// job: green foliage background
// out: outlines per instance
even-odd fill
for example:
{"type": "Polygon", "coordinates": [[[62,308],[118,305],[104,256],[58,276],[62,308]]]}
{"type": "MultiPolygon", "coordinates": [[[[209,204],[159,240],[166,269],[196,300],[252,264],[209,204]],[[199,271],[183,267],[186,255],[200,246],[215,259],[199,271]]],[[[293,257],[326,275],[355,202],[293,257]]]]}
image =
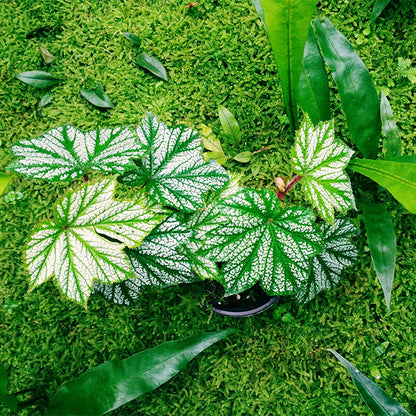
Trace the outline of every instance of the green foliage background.
{"type": "MultiPolygon", "coordinates": [[[[168,340],[226,327],[240,328],[240,333],[210,348],[167,385],[111,414],[118,415],[283,415],[370,415],[345,371],[325,349],[331,346],[368,375],[372,363],[382,372],[378,384],[414,414],[416,410],[416,315],[416,261],[415,218],[394,202],[387,202],[398,233],[398,266],[390,313],[386,312],[382,291],[373,269],[367,244],[362,235],[358,240],[361,255],[358,266],[349,270],[340,286],[303,307],[289,301],[257,317],[235,320],[214,315],[204,305],[204,290],[200,284],[146,292],[136,308],[116,307],[95,296],[87,310],[65,299],[51,282],[28,293],[28,280],[24,265],[24,244],[36,224],[52,217],[52,203],[72,185],[54,185],[15,178],[8,189],[23,192],[23,198],[14,202],[0,202],[0,361],[9,369],[12,392],[31,387],[50,398],[60,384],[107,359],[121,358],[168,340]],[[391,343],[385,354],[377,358],[373,348],[385,340],[391,343]],[[294,319],[285,323],[280,317],[289,311],[294,319]]],[[[288,164],[291,141],[276,69],[264,30],[250,0],[201,0],[190,11],[184,7],[190,2],[179,0],[9,0],[0,4],[0,169],[12,160],[7,147],[18,140],[33,137],[51,128],[68,122],[82,129],[138,123],[148,110],[168,124],[208,125],[221,137],[217,108],[221,103],[234,113],[244,133],[239,148],[228,147],[229,152],[253,151],[273,144],[278,148],[257,155],[251,164],[261,167],[257,177],[252,176],[250,166],[229,161],[229,169],[243,172],[248,185],[273,187],[273,176],[291,174],[288,164]],[[39,106],[42,93],[14,79],[19,72],[44,69],[64,80],[51,91],[54,101],[45,108],[39,106]],[[90,105],[79,93],[81,87],[90,87],[100,80],[116,107],[104,113],[90,105]],[[134,64],[142,50],[161,59],[169,72],[169,83],[162,82],[134,64]],[[39,46],[46,46],[58,59],[48,66],[42,63],[39,46]],[[143,38],[138,48],[121,35],[126,31],[143,38]]],[[[416,86],[397,71],[398,57],[416,59],[416,17],[405,2],[393,2],[374,23],[370,23],[372,2],[363,0],[321,1],[317,15],[326,15],[354,45],[378,85],[387,93],[408,154],[416,152],[416,86]]],[[[349,141],[337,101],[333,104],[338,136],[349,141]]],[[[300,202],[300,193],[296,189],[291,202],[300,202]]]]}

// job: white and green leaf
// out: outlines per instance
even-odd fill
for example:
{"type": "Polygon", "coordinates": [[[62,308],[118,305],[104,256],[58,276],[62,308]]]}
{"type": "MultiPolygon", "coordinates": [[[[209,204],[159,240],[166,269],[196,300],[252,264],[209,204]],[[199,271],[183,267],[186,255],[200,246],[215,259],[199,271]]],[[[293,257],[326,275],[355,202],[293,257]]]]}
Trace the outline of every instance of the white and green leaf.
{"type": "Polygon", "coordinates": [[[292,149],[292,159],[295,173],[303,177],[302,184],[307,197],[316,208],[323,219],[332,224],[334,223],[334,209],[343,212],[351,208],[355,208],[355,202],[349,178],[344,170],[354,152],[344,144],[335,138],[334,133],[333,121],[320,123],[315,127],[310,119],[306,116],[301,127],[296,134],[295,143],[292,149]]]}
{"type": "Polygon", "coordinates": [[[227,295],[242,292],[258,282],[268,294],[292,293],[308,278],[311,257],[317,254],[321,249],[321,237],[320,232],[314,228],[314,215],[310,210],[300,207],[295,207],[284,209],[280,208],[280,201],[274,193],[265,189],[258,191],[250,189],[244,189],[218,204],[224,216],[229,219],[229,223],[224,225],[212,232],[200,251],[210,259],[217,262],[226,262],[221,269],[227,295]]]}
{"type": "Polygon", "coordinates": [[[142,156],[144,152],[138,143],[134,132],[129,128],[118,127],[113,129],[102,129],[85,133],[69,125],[65,125],[51,130],[36,138],[20,141],[11,147],[13,154],[20,158],[7,167],[8,169],[22,174],[29,178],[44,179],[52,182],[70,180],[74,179],[84,174],[88,169],[97,170],[112,174],[117,174],[133,168],[134,164],[130,159],[142,156]]]}
{"type": "Polygon", "coordinates": [[[190,212],[203,207],[203,196],[209,190],[221,189],[229,181],[229,177],[225,170],[216,161],[206,162],[201,155],[202,147],[200,135],[195,131],[183,126],[170,128],[163,123],[158,121],[156,117],[150,114],[143,121],[137,130],[140,145],[149,150],[145,157],[136,161],[136,169],[125,173],[119,178],[120,182],[133,186],[141,186],[145,185],[150,197],[157,203],[190,212]]]}
{"type": "Polygon", "coordinates": [[[124,246],[136,247],[166,215],[151,212],[143,195],[134,201],[117,201],[113,199],[115,180],[104,180],[95,184],[85,186],[76,192],[70,191],[55,206],[55,221],[43,223],[35,231],[26,246],[26,262],[29,270],[32,286],[40,285],[53,275],[64,293],[71,299],[85,304],[92,289],[94,279],[109,283],[133,277],[127,256],[123,251],[124,246]]]}
{"type": "Polygon", "coordinates": [[[340,280],[344,267],[355,264],[358,256],[358,251],[354,244],[350,241],[351,237],[357,235],[359,231],[350,220],[337,218],[334,223],[334,226],[325,223],[321,225],[321,229],[324,243],[324,249],[312,259],[311,271],[309,277],[300,288],[297,294],[297,299],[301,302],[307,302],[314,298],[322,291],[334,288],[340,280]]]}
{"type": "Polygon", "coordinates": [[[187,243],[193,232],[186,227],[178,220],[176,216],[171,216],[152,230],[139,247],[135,248],[125,248],[124,250],[131,264],[135,277],[121,282],[117,282],[111,285],[107,285],[97,282],[94,286],[94,291],[99,293],[109,300],[117,304],[131,305],[136,304],[143,286],[151,286],[164,287],[182,283],[188,283],[199,280],[192,271],[192,267],[191,263],[186,256],[179,253],[178,248],[183,244],[187,243]]]}

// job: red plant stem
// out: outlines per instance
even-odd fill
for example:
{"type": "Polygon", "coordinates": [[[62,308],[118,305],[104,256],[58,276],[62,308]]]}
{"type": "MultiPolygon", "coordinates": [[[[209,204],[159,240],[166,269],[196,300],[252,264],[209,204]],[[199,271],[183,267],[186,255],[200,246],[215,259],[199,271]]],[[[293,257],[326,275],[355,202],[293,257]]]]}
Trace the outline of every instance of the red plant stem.
{"type": "Polygon", "coordinates": [[[252,152],[253,155],[258,153],[273,149],[273,147],[263,147],[260,149],[252,152]]]}
{"type": "Polygon", "coordinates": [[[284,191],[283,192],[277,191],[277,195],[279,199],[280,200],[282,201],[285,196],[296,184],[298,182],[303,178],[301,175],[296,175],[290,180],[286,186],[284,191]]]}

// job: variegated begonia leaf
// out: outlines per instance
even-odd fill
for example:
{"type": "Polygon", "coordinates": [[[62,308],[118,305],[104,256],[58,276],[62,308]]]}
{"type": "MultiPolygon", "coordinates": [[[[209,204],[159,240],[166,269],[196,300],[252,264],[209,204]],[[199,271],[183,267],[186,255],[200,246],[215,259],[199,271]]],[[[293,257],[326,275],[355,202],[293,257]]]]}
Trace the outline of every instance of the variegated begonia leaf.
{"type": "Polygon", "coordinates": [[[134,273],[136,277],[109,285],[96,282],[94,286],[94,291],[99,293],[107,299],[117,304],[129,305],[136,304],[143,286],[153,286],[164,287],[181,283],[188,283],[199,280],[192,271],[191,263],[184,255],[178,252],[178,248],[182,245],[186,243],[193,233],[186,227],[173,215],[160,224],[145,238],[140,246],[136,248],[125,248],[124,250],[130,261],[134,273]]]}
{"type": "Polygon", "coordinates": [[[278,294],[294,292],[307,278],[309,272],[310,258],[318,253],[321,249],[321,234],[314,226],[314,215],[310,210],[300,207],[295,207],[284,209],[280,208],[280,201],[274,193],[265,189],[259,191],[251,189],[244,189],[218,204],[224,215],[229,218],[229,223],[215,230],[211,234],[200,251],[210,259],[217,262],[226,262],[221,269],[227,295],[242,292],[258,282],[268,294],[278,294]]]}
{"type": "Polygon", "coordinates": [[[204,202],[204,207],[192,213],[188,213],[184,215],[184,222],[194,233],[189,242],[180,248],[181,252],[192,262],[192,267],[195,273],[202,279],[213,279],[222,282],[222,278],[219,273],[219,270],[215,262],[202,255],[201,248],[204,244],[207,237],[207,233],[212,232],[216,229],[223,226],[229,222],[229,219],[223,215],[218,206],[219,202],[235,194],[242,189],[238,183],[241,179],[241,175],[232,175],[228,184],[222,189],[218,191],[210,191],[205,195],[204,202]]]}
{"type": "Polygon", "coordinates": [[[85,186],[76,192],[70,191],[55,206],[55,220],[41,224],[35,231],[27,244],[26,253],[26,260],[30,275],[32,286],[40,285],[53,275],[64,293],[70,298],[85,305],[92,288],[94,279],[109,283],[126,279],[133,276],[127,256],[123,251],[124,246],[133,247],[139,245],[155,226],[164,219],[165,215],[155,213],[149,209],[143,196],[133,201],[117,201],[113,199],[115,180],[104,180],[95,184],[85,186]]]}
{"type": "Polygon", "coordinates": [[[140,146],[134,133],[129,127],[124,128],[120,127],[112,129],[102,129],[85,133],[69,125],[65,125],[51,130],[36,138],[20,141],[11,147],[13,154],[19,158],[7,167],[8,169],[22,174],[29,178],[40,179],[51,181],[60,181],[71,180],[84,174],[88,169],[97,170],[112,174],[118,174],[135,167],[131,159],[139,157],[145,153],[140,146]]]}
{"type": "Polygon", "coordinates": [[[292,149],[292,157],[295,173],[303,177],[302,186],[308,198],[325,221],[334,224],[334,209],[344,211],[350,208],[355,208],[355,203],[350,181],[344,170],[354,152],[334,136],[334,130],[333,121],[320,123],[315,127],[307,115],[296,134],[295,143],[292,149]]]}
{"type": "Polygon", "coordinates": [[[349,240],[360,232],[350,220],[342,219],[335,219],[334,226],[325,223],[321,225],[321,229],[324,242],[324,247],[323,251],[317,254],[312,260],[311,272],[308,279],[301,286],[297,295],[298,300],[305,303],[317,296],[321,291],[334,288],[340,280],[344,267],[354,265],[358,256],[358,251],[354,244],[349,240]]]}
{"type": "Polygon", "coordinates": [[[140,144],[148,149],[149,153],[143,158],[136,161],[136,169],[125,173],[119,178],[120,182],[133,186],[145,186],[150,196],[155,202],[184,211],[190,212],[203,207],[203,196],[206,191],[220,189],[229,181],[229,177],[225,170],[215,161],[206,162],[201,155],[202,148],[201,139],[198,133],[184,126],[169,128],[163,123],[158,121],[154,115],[148,114],[139,127],[137,131],[140,144]]]}

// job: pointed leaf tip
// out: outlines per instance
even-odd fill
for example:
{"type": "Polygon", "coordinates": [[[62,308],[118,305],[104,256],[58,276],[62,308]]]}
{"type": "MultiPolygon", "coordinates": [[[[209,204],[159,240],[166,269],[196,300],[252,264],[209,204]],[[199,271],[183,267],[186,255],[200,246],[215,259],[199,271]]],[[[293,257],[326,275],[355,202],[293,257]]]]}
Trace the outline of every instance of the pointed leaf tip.
{"type": "Polygon", "coordinates": [[[411,416],[397,401],[390,396],[376,384],[369,379],[340,354],[334,350],[328,349],[341,363],[348,371],[354,384],[358,390],[360,395],[366,404],[374,414],[376,416],[411,416]]]}

